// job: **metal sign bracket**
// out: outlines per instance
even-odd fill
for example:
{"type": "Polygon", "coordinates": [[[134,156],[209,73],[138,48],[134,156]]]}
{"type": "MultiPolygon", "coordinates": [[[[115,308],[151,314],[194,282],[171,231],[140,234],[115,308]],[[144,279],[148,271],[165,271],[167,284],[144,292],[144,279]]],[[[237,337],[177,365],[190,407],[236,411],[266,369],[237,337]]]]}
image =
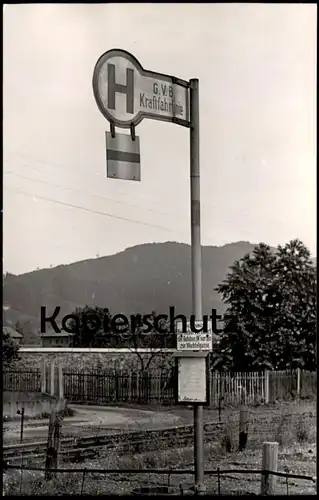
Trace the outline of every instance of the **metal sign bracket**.
{"type": "Polygon", "coordinates": [[[135,133],[135,125],[132,123],[131,122],[130,128],[132,141],[135,141],[136,138],[135,133]]]}
{"type": "Polygon", "coordinates": [[[110,130],[112,138],[115,138],[115,127],[113,122],[110,122],[110,130]]]}

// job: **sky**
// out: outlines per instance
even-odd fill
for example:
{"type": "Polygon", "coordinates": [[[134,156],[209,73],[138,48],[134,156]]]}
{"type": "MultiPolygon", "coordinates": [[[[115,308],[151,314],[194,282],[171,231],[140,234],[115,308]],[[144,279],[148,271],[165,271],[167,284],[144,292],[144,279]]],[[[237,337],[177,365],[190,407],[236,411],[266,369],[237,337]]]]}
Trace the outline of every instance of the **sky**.
{"type": "Polygon", "coordinates": [[[201,229],[202,245],[221,245],[237,241],[263,242],[275,246],[299,237],[316,255],[316,4],[132,4],[9,4],[4,11],[3,44],[3,142],[4,182],[3,267],[5,272],[19,274],[33,270],[116,253],[128,247],[151,242],[178,241],[190,244],[189,130],[176,124],[144,119],[136,128],[141,150],[141,182],[107,179],[106,174],[105,132],[110,130],[109,124],[98,109],[92,92],[92,76],[96,60],[107,50],[118,48],[131,52],[144,68],[184,79],[199,78],[200,107],[201,229]]]}

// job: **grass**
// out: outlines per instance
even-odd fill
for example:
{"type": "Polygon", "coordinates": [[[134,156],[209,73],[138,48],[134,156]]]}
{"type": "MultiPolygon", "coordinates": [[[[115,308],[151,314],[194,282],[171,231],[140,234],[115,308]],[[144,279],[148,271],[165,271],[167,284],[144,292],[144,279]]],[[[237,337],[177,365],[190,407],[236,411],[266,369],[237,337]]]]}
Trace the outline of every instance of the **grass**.
{"type": "MultiPolygon", "coordinates": [[[[41,478],[29,475],[29,481],[23,485],[23,494],[27,496],[36,495],[43,495],[82,494],[98,495],[109,494],[129,494],[135,489],[143,487],[170,486],[177,491],[182,483],[184,491],[191,488],[193,483],[192,475],[187,476],[183,475],[161,476],[147,474],[131,475],[118,473],[105,475],[97,473],[85,475],[83,483],[83,474],[75,472],[71,474],[59,474],[57,479],[46,482],[41,478]]],[[[123,457],[117,457],[116,453],[109,455],[102,453],[99,458],[84,464],[88,468],[130,468],[134,469],[149,468],[175,468],[192,469],[193,455],[191,448],[175,450],[160,450],[156,454],[130,455],[123,457]]],[[[249,450],[243,453],[234,452],[230,454],[222,453],[218,448],[205,447],[205,470],[214,469],[261,469],[261,455],[260,450],[249,450]]],[[[315,445],[297,446],[283,448],[279,455],[279,470],[284,470],[299,474],[315,475],[316,468],[315,445]]],[[[260,489],[260,475],[231,473],[220,476],[220,488],[221,494],[258,494],[260,489]]],[[[315,494],[313,484],[309,481],[290,479],[288,483],[288,494],[315,494]]],[[[13,495],[18,494],[20,486],[19,477],[17,473],[10,483],[5,481],[6,495],[13,495]]],[[[206,490],[211,494],[218,494],[218,486],[216,476],[208,476],[206,480],[206,490]]],[[[276,494],[287,494],[287,484],[285,478],[277,478],[276,494]]],[[[84,466],[82,464],[72,466],[75,470],[84,466]]]]}
{"type": "MultiPolygon", "coordinates": [[[[289,403],[271,407],[261,407],[251,409],[248,446],[244,452],[238,452],[238,409],[228,413],[225,431],[216,442],[205,447],[205,469],[260,469],[262,442],[276,436],[280,442],[278,462],[278,470],[313,476],[316,476],[316,408],[314,403],[289,403]]],[[[122,473],[110,474],[91,473],[85,475],[83,483],[83,473],[59,474],[56,479],[46,483],[41,476],[24,472],[25,478],[22,489],[25,496],[42,495],[82,494],[98,495],[109,494],[130,494],[136,488],[169,485],[178,492],[181,483],[185,489],[190,488],[193,482],[193,476],[161,476],[145,474],[126,475],[122,473]]],[[[75,472],[79,468],[134,469],[154,468],[193,469],[193,448],[179,448],[169,449],[166,444],[159,440],[155,442],[156,451],[141,453],[129,452],[122,457],[118,449],[112,450],[98,449],[98,457],[78,464],[61,464],[62,467],[74,468],[75,472]]],[[[260,475],[229,473],[220,477],[220,493],[228,495],[260,494],[260,475]]],[[[293,479],[277,478],[276,494],[315,494],[314,485],[311,481],[293,479]]],[[[4,483],[6,495],[19,494],[21,475],[15,470],[5,475],[4,483]]],[[[217,476],[206,476],[206,491],[211,494],[218,494],[217,476]]],[[[209,420],[213,420],[211,411],[209,420]]]]}

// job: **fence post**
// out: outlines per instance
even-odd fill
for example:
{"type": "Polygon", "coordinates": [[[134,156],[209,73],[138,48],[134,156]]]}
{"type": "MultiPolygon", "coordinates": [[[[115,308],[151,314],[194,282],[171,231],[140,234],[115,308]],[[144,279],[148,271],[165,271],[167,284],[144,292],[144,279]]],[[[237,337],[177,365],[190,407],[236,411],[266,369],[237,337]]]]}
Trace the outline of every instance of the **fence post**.
{"type": "Polygon", "coordinates": [[[53,445],[55,452],[55,468],[57,469],[59,468],[60,450],[60,434],[65,408],[64,402],[63,405],[62,410],[60,407],[60,412],[57,412],[54,424],[54,430],[53,445]]]}
{"type": "Polygon", "coordinates": [[[263,442],[262,466],[261,485],[261,495],[267,496],[271,495],[275,495],[276,477],[275,475],[266,472],[269,471],[277,472],[278,460],[278,442],[263,442]]]}
{"type": "Polygon", "coordinates": [[[21,415],[20,433],[20,443],[24,442],[23,441],[23,437],[24,423],[24,417],[25,409],[23,406],[20,412],[20,410],[17,411],[17,414],[21,415]]]}
{"type": "Polygon", "coordinates": [[[118,402],[119,402],[119,374],[117,370],[115,372],[115,380],[114,378],[115,386],[115,401],[118,402]]]}
{"type": "Polygon", "coordinates": [[[55,395],[55,365],[54,361],[51,362],[50,371],[50,395],[53,396],[55,395]]]}
{"type": "Polygon", "coordinates": [[[53,440],[54,428],[54,423],[56,416],[55,410],[53,410],[50,415],[48,433],[47,448],[45,468],[46,470],[45,474],[45,478],[46,480],[50,480],[53,476],[53,475],[50,471],[54,468],[56,460],[53,440]]]}
{"type": "Polygon", "coordinates": [[[46,362],[45,357],[42,361],[41,366],[41,391],[42,393],[46,393],[46,362]]]}
{"type": "Polygon", "coordinates": [[[88,377],[87,373],[84,373],[83,376],[83,388],[84,394],[83,394],[85,402],[89,401],[88,394],[88,377]]]}
{"type": "Polygon", "coordinates": [[[240,409],[239,431],[239,451],[243,451],[246,447],[248,438],[248,426],[249,420],[248,411],[245,407],[240,409]]]}
{"type": "Polygon", "coordinates": [[[264,374],[264,378],[265,390],[264,389],[265,397],[265,404],[268,404],[269,402],[269,370],[265,370],[264,374]]]}
{"type": "Polygon", "coordinates": [[[300,387],[301,377],[300,368],[297,368],[297,396],[298,400],[300,397],[300,393],[301,385],[300,387]]]}
{"type": "Polygon", "coordinates": [[[60,432],[65,410],[65,400],[60,401],[52,411],[50,416],[48,434],[47,448],[45,470],[46,468],[45,477],[48,481],[57,475],[51,471],[53,469],[58,469],[59,465],[60,439],[60,432]]]}

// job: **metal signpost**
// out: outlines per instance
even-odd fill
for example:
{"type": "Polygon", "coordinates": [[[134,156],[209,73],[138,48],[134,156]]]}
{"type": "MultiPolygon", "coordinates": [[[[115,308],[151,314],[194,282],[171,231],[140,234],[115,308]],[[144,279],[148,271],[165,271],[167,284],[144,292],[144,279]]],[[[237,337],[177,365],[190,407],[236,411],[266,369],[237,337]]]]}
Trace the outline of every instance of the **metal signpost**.
{"type": "MultiPolygon", "coordinates": [[[[190,183],[191,205],[191,251],[192,299],[193,313],[199,322],[202,318],[202,282],[201,259],[200,210],[200,175],[199,152],[199,83],[197,78],[187,81],[171,76],[150,71],[144,69],[133,55],[120,49],[112,49],[103,54],[98,60],[95,66],[93,76],[93,90],[95,99],[99,109],[105,118],[110,122],[112,139],[116,137],[115,127],[130,129],[132,142],[135,138],[135,126],[139,124],[143,118],[148,118],[175,123],[190,128],[190,183]]],[[[204,446],[203,413],[202,399],[197,403],[190,396],[187,401],[194,401],[194,439],[195,489],[198,494],[204,493],[204,446]]],[[[113,164],[113,178],[132,178],[131,174],[133,170],[127,167],[123,175],[123,167],[113,164]]],[[[205,357],[210,353],[206,351],[201,353],[200,357],[205,357]]],[[[188,351],[191,358],[196,357],[196,353],[188,351]]],[[[182,356],[187,358],[186,351],[181,351],[182,356]]],[[[186,373],[183,367],[179,378],[186,373]]],[[[185,386],[178,392],[185,393],[185,386]]]]}

